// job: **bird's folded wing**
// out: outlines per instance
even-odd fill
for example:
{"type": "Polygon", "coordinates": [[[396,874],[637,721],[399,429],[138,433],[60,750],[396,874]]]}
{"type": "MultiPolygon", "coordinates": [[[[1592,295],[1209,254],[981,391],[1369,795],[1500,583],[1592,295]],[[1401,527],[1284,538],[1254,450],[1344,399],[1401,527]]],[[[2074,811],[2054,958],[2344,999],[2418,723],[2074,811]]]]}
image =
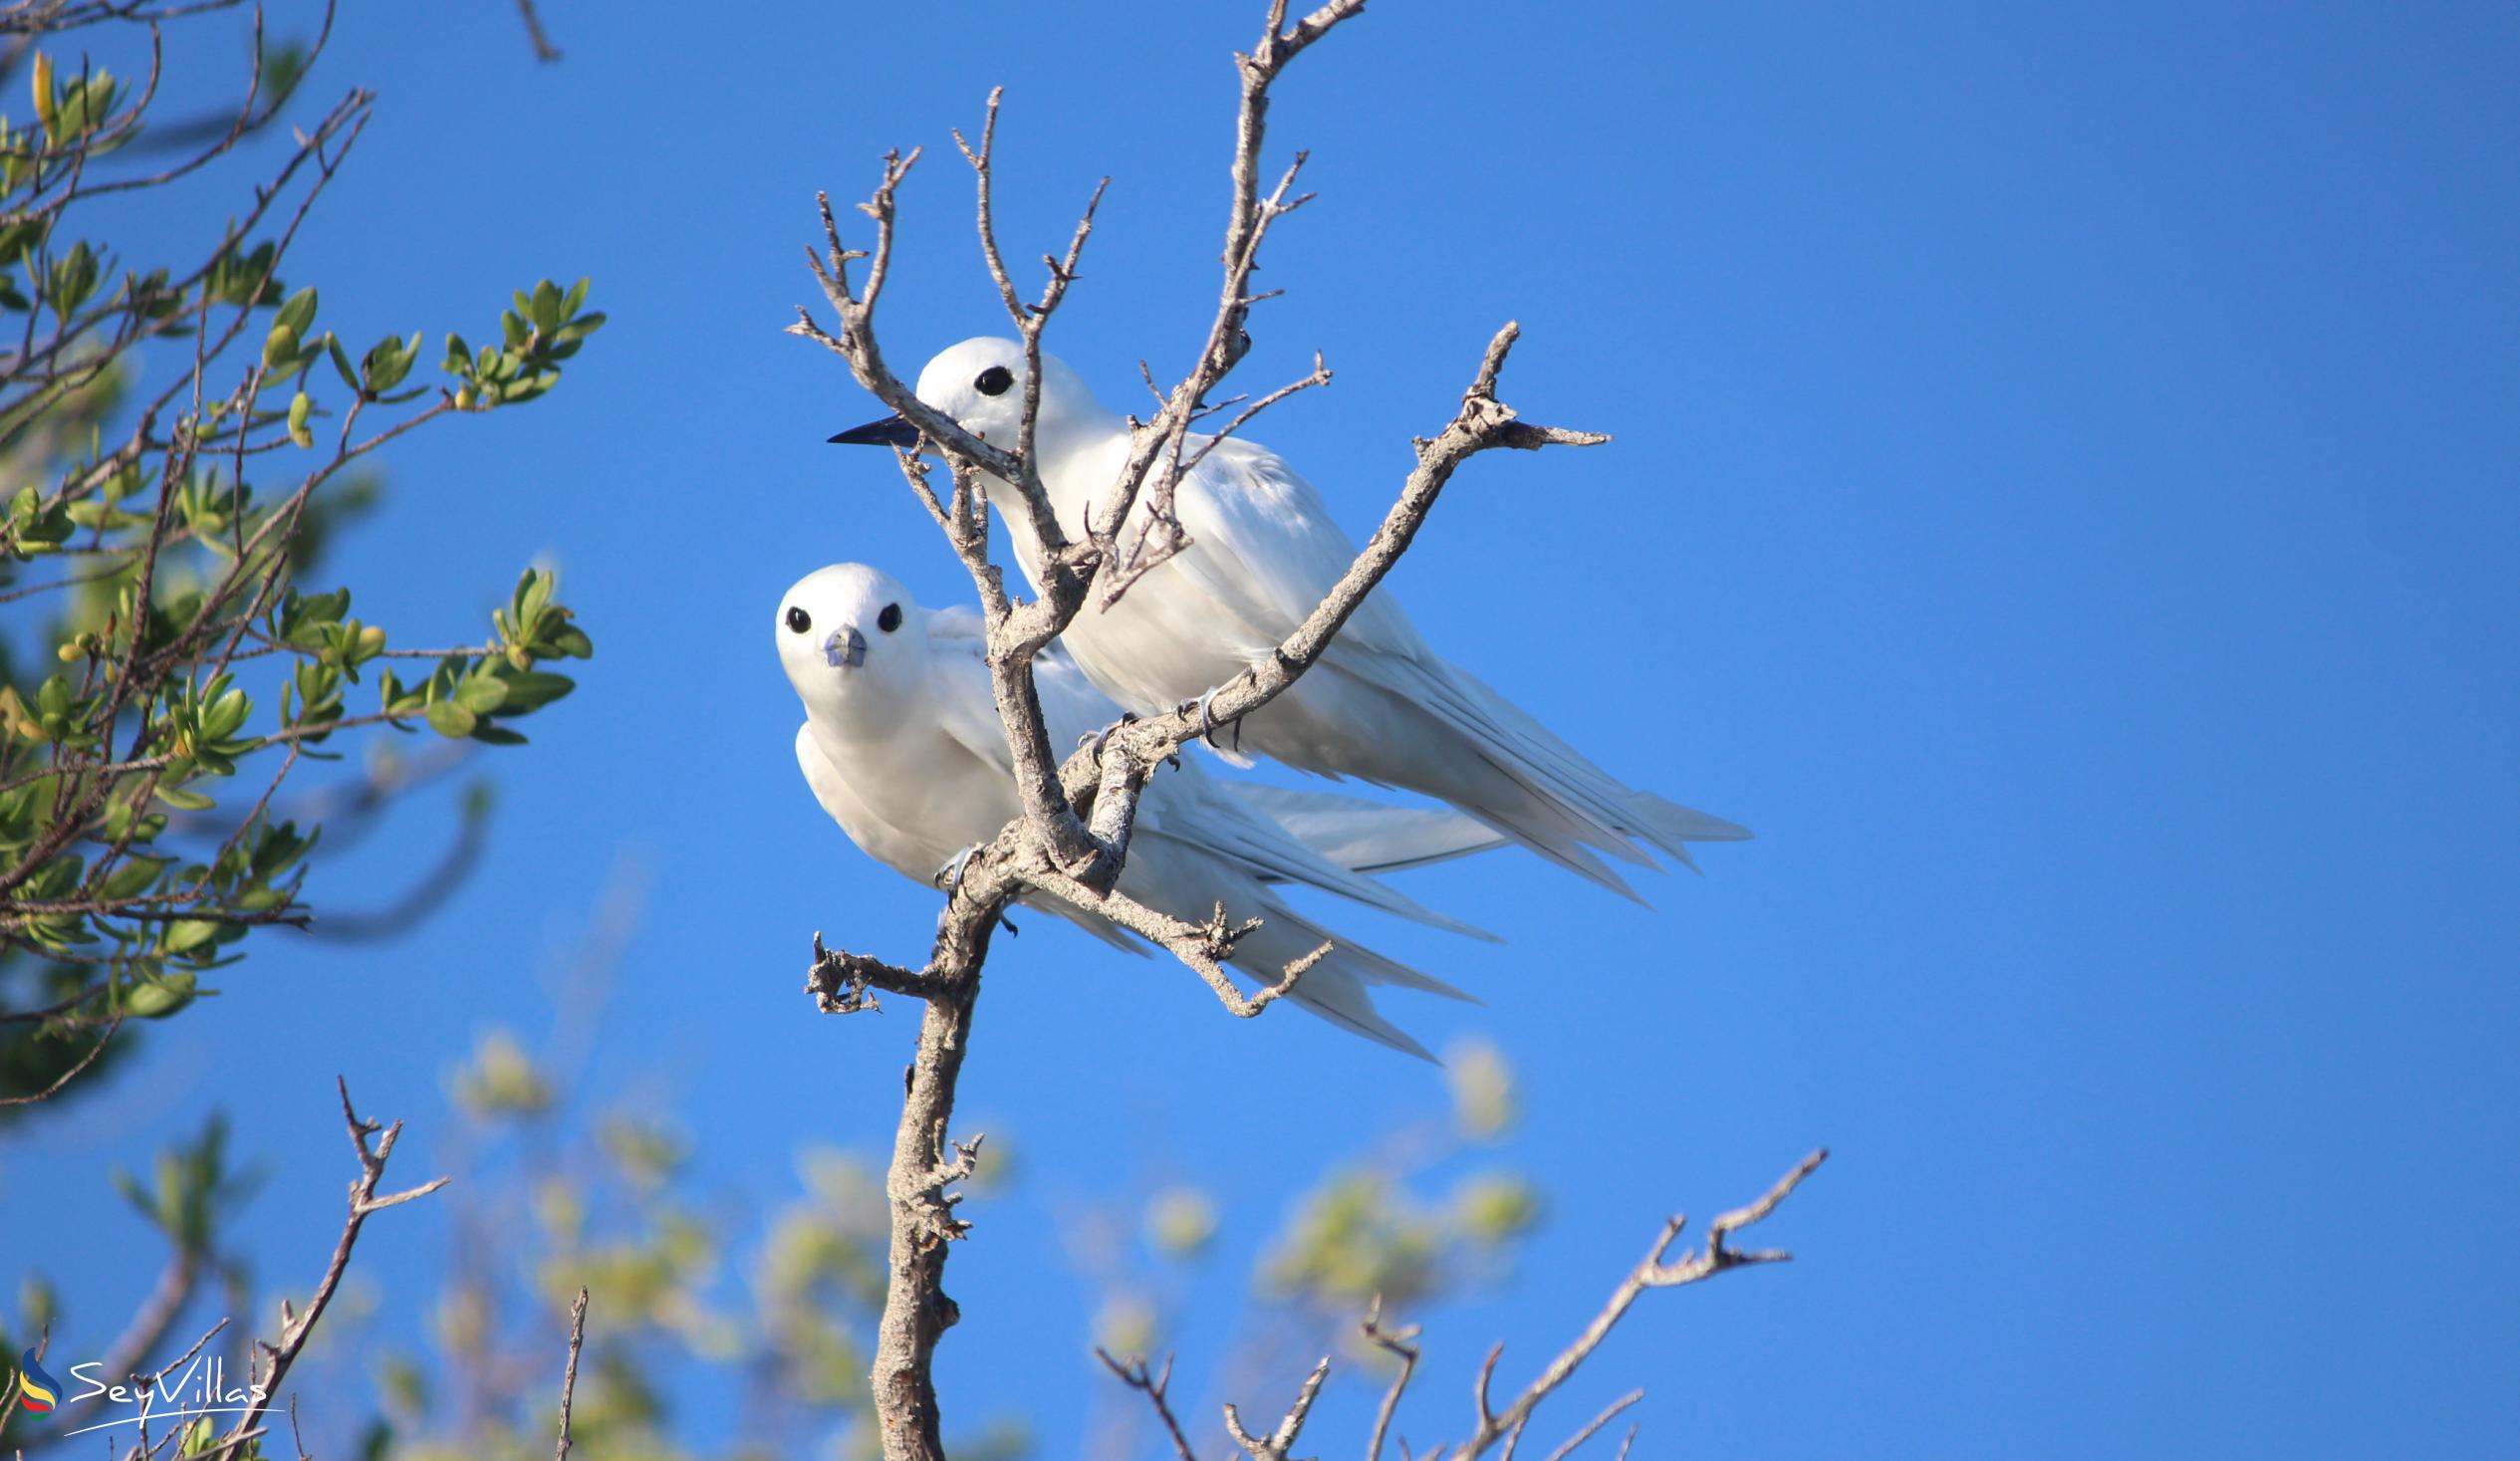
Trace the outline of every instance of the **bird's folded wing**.
{"type": "MultiPolygon", "coordinates": [[[[1264,642],[1246,647],[1246,653],[1264,653],[1307,616],[1354,563],[1357,548],[1335,522],[1316,490],[1269,449],[1236,439],[1219,442],[1176,496],[1176,508],[1193,546],[1165,566],[1192,579],[1206,595],[1258,631],[1264,642]]],[[[1341,642],[1411,655],[1424,652],[1423,642],[1391,596],[1377,593],[1360,606],[1341,631],[1341,642]]]]}

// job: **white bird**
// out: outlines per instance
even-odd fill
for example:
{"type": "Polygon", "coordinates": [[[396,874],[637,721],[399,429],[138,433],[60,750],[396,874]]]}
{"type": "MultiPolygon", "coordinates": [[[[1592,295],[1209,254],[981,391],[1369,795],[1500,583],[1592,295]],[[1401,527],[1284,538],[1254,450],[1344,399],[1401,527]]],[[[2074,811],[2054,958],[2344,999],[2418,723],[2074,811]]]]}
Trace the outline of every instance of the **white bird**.
{"type": "MultiPolygon", "coordinates": [[[[873,568],[847,563],[800,580],[782,599],[775,626],[779,657],[807,712],[795,738],[799,765],[821,805],[864,852],[898,872],[927,883],[971,846],[991,839],[1020,811],[1005,732],[995,710],[976,609],[920,609],[896,581],[873,568]]],[[[1358,870],[1409,865],[1500,846],[1501,839],[1472,820],[1441,812],[1388,808],[1324,794],[1253,789],[1259,800],[1348,862],[1336,862],[1190,762],[1152,778],[1142,798],[1118,889],[1147,906],[1190,922],[1205,921],[1220,900],[1230,916],[1264,920],[1237,944],[1230,961],[1264,984],[1276,982],[1285,966],[1328,941],[1334,952],[1302,975],[1289,997],[1359,1034],[1423,1058],[1425,1050],[1376,1011],[1368,986],[1388,984],[1468,999],[1439,980],[1332,934],[1288,905],[1273,884],[1303,882],[1417,921],[1482,937],[1490,936],[1422,906],[1358,870]]],[[[1053,740],[1089,734],[1119,714],[1055,652],[1036,662],[1036,681],[1053,740]]],[[[1127,950],[1144,951],[1120,925],[1078,904],[1036,893],[1025,899],[1127,950]]]]}
{"type": "MultiPolygon", "coordinates": [[[[1370,596],[1304,677],[1226,734],[1235,746],[1332,779],[1351,776],[1439,798],[1560,863],[1634,898],[1636,893],[1592,850],[1647,866],[1646,843],[1691,865],[1686,843],[1747,839],[1747,829],[1626,786],[1468,672],[1444,660],[1419,636],[1387,589],[1370,596]]],[[[1062,638],[1092,683],[1131,711],[1151,714],[1186,705],[1266,657],[1320,602],[1355,559],[1354,545],[1330,518],[1315,489],[1266,447],[1227,437],[1178,484],[1174,509],[1190,546],[1146,575],[1108,610],[1088,605],[1062,638]]],[[[1131,445],[1127,421],[1102,407],[1074,370],[1045,355],[1034,440],[1040,474],[1063,535],[1081,542],[1089,505],[1111,493],[1131,445]]],[[[916,395],[976,435],[1011,450],[1019,432],[1025,364],[1018,342],[979,337],[944,351],[920,372],[916,395]]],[[[834,436],[835,442],[912,445],[918,433],[897,415],[834,436]]],[[[985,477],[990,503],[1012,524],[1026,521],[1025,503],[1010,483],[985,477]]],[[[1007,531],[1025,575],[1039,587],[1041,563],[1030,531],[1007,531]]],[[[1132,543],[1150,507],[1142,493],[1119,539],[1132,543]]],[[[1190,435],[1184,460],[1206,447],[1209,437],[1190,435]]]]}

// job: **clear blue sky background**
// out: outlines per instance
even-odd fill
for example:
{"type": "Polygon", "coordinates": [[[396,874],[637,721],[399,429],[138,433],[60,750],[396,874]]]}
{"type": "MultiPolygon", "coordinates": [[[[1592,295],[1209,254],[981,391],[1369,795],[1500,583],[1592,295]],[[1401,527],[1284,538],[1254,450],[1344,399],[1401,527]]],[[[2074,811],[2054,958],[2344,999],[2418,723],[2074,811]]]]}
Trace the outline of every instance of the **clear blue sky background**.
{"type": "MultiPolygon", "coordinates": [[[[1458,1429],[1468,1369],[1500,1335],[1514,1376],[1569,1336],[1668,1210],[1729,1206],[1822,1142],[1838,1157],[1767,1231],[1801,1262],[1644,1306],[1562,1415],[1642,1381],[1652,1450],[1732,1455],[2485,1455],[2520,1429],[2514,845],[2520,342],[2520,19],[2508,6],[1386,6],[1303,59],[1274,114],[1273,156],[1307,145],[1320,198],[1273,240],[1249,382],[1274,384],[1324,350],[1339,378],[1267,422],[1353,531],[1371,525],[1504,318],[1525,326],[1507,394],[1535,418],[1617,432],[1602,451],[1481,461],[1459,480],[1393,583],[1436,643],[1632,779],[1757,829],[1630,907],[1518,854],[1411,875],[1409,890],[1507,933],[1493,949],[1359,921],[1487,1000],[1398,1011],[1432,1043],[1485,1032],[1526,1074],[1530,1122],[1511,1154],[1551,1185],[1553,1221],[1508,1285],[1440,1322],[1417,1436],[1458,1429]]],[[[504,5],[350,7],[313,91],[375,85],[382,107],[297,263],[347,336],[488,319],[514,284],[589,272],[614,323],[547,404],[421,436],[391,458],[393,499],[341,565],[406,640],[469,634],[521,561],[551,553],[601,648],[581,691],[502,757],[496,845],[444,916],[389,948],[264,952],[78,1118],[0,1146],[5,1248],[65,1274],[93,1350],[150,1277],[101,1251],[139,1237],[101,1176],[212,1102],[234,1110],[275,1163],[252,1226],[267,1279],[318,1263],[346,1172],[328,1083],[344,1067],[367,1106],[413,1118],[415,1170],[454,1124],[441,1082],[484,1027],[552,1028],[552,971],[626,858],[651,879],[582,1084],[682,1112],[704,1189],[735,1205],[783,1196],[802,1139],[886,1140],[909,1023],[816,1019],[797,992],[809,933],[914,958],[934,899],[856,854],[797,784],[770,612],[792,579],[841,558],[883,564],[943,604],[959,574],[883,461],[821,444],[873,412],[837,363],[779,332],[803,300],[814,189],[860,196],[884,145],[922,143],[884,336],[902,364],[995,324],[948,135],[1003,81],[1003,222],[1018,258],[1053,247],[1097,175],[1117,178],[1056,346],[1114,401],[1187,361],[1213,290],[1236,47],[1256,6],[739,7],[546,5],[565,64],[538,68],[504,5]]],[[[1024,1407],[1056,1456],[1084,1423],[1087,1302],[1049,1228],[1058,1205],[1167,1174],[1209,1183],[1228,1202],[1227,1270],[1328,1158],[1441,1105],[1440,1077],[1297,1017],[1232,1023],[1186,972],[1125,961],[1037,918],[991,969],[966,1106],[1011,1115],[1030,1181],[959,1253],[944,1381],[959,1416],[1024,1407]]],[[[314,892],[349,906],[443,846],[446,796],[415,805],[314,892]]],[[[443,1254],[440,1215],[403,1212],[362,1254],[386,1299],[417,1294],[443,1254]]],[[[1366,1407],[1350,1387],[1324,1411],[1335,1451],[1366,1407]]],[[[1224,1337],[1193,1328],[1182,1363],[1203,1371],[1224,1337]]]]}

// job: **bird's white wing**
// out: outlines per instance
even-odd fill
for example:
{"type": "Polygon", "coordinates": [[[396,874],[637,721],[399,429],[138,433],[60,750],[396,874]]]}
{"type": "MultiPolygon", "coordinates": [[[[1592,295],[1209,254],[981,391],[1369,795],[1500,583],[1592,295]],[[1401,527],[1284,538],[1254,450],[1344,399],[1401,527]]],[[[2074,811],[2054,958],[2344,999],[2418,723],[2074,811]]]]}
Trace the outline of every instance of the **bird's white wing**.
{"type": "MultiPolygon", "coordinates": [[[[1353,563],[1358,549],[1332,518],[1317,491],[1273,451],[1238,438],[1219,441],[1177,494],[1176,509],[1193,544],[1168,566],[1194,579],[1205,593],[1263,631],[1268,640],[1249,652],[1264,652],[1311,612],[1353,563]]],[[[1412,656],[1423,652],[1423,643],[1397,603],[1386,594],[1370,596],[1342,629],[1340,641],[1412,656]]]]}
{"type": "Polygon", "coordinates": [[[939,609],[925,609],[930,642],[947,640],[972,642],[975,646],[985,641],[985,620],[980,609],[973,605],[957,605],[939,609]]]}

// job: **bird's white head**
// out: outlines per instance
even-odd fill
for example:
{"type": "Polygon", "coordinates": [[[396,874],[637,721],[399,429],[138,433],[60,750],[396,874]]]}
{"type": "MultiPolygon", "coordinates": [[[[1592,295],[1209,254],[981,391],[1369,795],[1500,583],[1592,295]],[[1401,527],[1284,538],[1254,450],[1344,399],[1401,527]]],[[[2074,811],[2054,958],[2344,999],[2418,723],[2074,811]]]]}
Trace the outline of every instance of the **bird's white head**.
{"type": "MultiPolygon", "coordinates": [[[[981,337],[959,343],[933,358],[920,372],[914,390],[920,400],[992,444],[1012,451],[1019,435],[1025,392],[1026,365],[1021,343],[1010,339],[981,337]]],[[[1056,359],[1045,355],[1041,361],[1041,395],[1035,423],[1037,444],[1052,452],[1071,432],[1104,424],[1107,416],[1081,377],[1056,359]]],[[[832,441],[848,444],[911,445],[917,431],[896,415],[837,434],[832,441]]]]}
{"type": "Polygon", "coordinates": [[[886,724],[919,695],[927,668],[927,615],[891,576],[858,563],[824,568],[798,582],[782,598],[774,627],[781,664],[811,716],[839,725],[886,724]]]}

